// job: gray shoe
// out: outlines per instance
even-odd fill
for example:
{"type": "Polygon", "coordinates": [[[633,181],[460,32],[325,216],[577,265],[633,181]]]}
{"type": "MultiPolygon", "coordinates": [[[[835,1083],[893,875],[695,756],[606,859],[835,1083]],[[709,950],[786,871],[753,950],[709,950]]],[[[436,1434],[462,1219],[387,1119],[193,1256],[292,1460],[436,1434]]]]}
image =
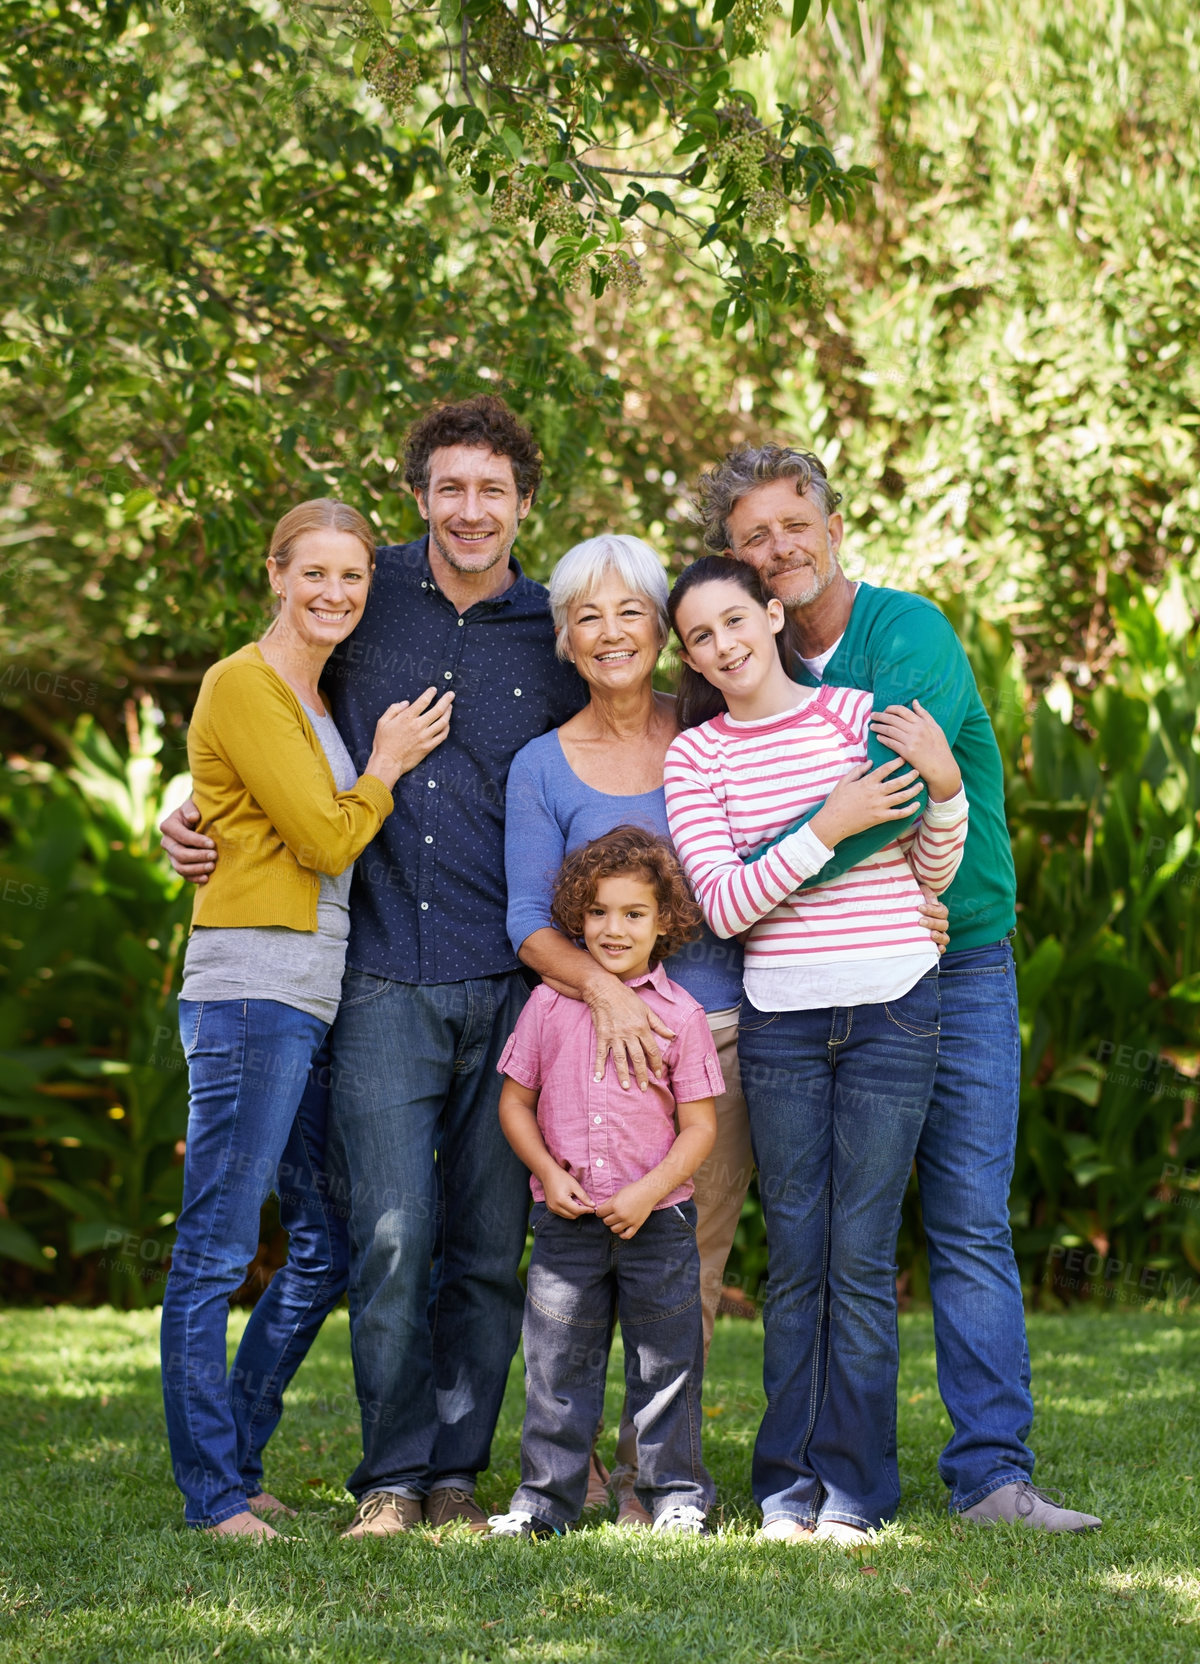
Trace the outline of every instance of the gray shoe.
{"type": "Polygon", "coordinates": [[[1103,1523],[1099,1518],[1063,1507],[1047,1492],[1024,1480],[999,1487],[980,1502],[960,1512],[962,1519],[989,1526],[1001,1522],[1015,1522],[1049,1532],[1085,1532],[1099,1529],[1103,1523]]]}

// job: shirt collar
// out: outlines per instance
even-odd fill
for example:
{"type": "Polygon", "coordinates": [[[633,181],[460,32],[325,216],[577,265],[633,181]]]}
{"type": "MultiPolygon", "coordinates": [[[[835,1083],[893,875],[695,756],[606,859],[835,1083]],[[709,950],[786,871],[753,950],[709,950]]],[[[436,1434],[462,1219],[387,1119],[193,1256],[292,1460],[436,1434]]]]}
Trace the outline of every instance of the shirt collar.
{"type": "MultiPolygon", "coordinates": [[[[508,606],[517,601],[537,612],[546,611],[546,593],[544,587],[527,577],[515,555],[510,552],[508,566],[514,580],[503,592],[475,605],[491,607],[508,606]]],[[[386,546],[389,552],[399,557],[399,563],[411,582],[430,593],[440,594],[428,557],[429,537],[427,533],[407,544],[386,546]]]]}
{"type": "Polygon", "coordinates": [[[663,964],[659,962],[642,975],[626,983],[626,987],[635,988],[647,984],[654,988],[659,994],[670,1002],[675,1003],[675,995],[663,964]]]}

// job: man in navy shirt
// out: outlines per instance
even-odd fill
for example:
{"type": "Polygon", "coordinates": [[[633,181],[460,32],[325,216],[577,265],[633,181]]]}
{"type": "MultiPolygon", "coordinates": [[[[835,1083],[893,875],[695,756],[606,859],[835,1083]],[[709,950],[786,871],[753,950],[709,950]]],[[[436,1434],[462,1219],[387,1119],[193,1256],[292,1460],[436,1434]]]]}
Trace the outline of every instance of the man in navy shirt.
{"type": "MultiPolygon", "coordinates": [[[[363,1428],[364,1457],[348,1484],[360,1503],[347,1536],[388,1535],[422,1521],[487,1526],[473,1495],[476,1475],[484,1469],[519,1333],[523,1296],[518,1274],[528,1215],[528,1175],[499,1130],[496,1063],[527,996],[527,982],[506,935],[503,842],[504,787],[511,758],[530,740],[565,721],[585,703],[586,687],[557,657],[545,589],[525,577],[511,552],[519,524],[532,505],[542,470],[536,442],[498,399],[484,397],[432,411],[408,435],[405,472],[430,531],[412,544],[379,548],[369,604],[357,629],[330,662],[324,683],[340,733],[361,770],[380,711],[396,700],[410,701],[413,764],[396,785],[394,810],[356,867],[342,1004],[332,1034],[331,1167],[349,1199],[351,1340],[363,1428]]],[[[211,867],[212,848],[179,812],[163,824],[164,843],[178,870],[200,880],[211,867]]]]}

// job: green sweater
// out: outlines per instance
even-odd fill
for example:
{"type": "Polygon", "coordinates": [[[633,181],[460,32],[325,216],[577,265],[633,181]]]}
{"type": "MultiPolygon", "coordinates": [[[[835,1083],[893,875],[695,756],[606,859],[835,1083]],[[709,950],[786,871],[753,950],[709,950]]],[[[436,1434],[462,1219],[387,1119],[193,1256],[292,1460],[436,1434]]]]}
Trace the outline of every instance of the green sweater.
{"type": "MultiPolygon", "coordinates": [[[[993,731],[963,648],[947,619],[934,604],[920,596],[859,582],[845,633],[824,671],[823,681],[872,692],[876,710],[917,699],[944,729],[961,772],[969,806],[969,827],[960,869],[943,897],[949,909],[950,953],[1000,941],[1015,925],[1015,875],[1005,813],[1002,763],[993,731]]],[[[831,861],[803,887],[829,882],[895,838],[895,826],[884,824],[840,842],[831,861]]],[[[868,748],[873,766],[896,758],[872,732],[868,748]]],[[[799,662],[795,680],[810,687],[819,683],[799,662]]],[[[817,812],[818,804],[779,837],[785,836],[817,812]]]]}

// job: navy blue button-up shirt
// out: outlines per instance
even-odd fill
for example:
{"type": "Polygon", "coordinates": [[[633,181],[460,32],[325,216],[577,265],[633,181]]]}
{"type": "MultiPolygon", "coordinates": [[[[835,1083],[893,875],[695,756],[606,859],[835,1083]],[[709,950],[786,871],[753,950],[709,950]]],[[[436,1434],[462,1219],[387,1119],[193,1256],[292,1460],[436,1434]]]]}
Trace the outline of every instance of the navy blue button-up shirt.
{"type": "Polygon", "coordinates": [[[571,665],[556,659],[547,592],[510,559],[514,580],[506,591],[459,614],[433,580],[426,537],[405,545],[379,547],[371,594],[357,629],[331,656],[323,680],[337,725],[360,773],[370,754],[377,719],[391,702],[416,698],[428,687],[455,692],[448,737],[394,787],[395,808],[357,864],[350,903],[351,929],[346,965],[354,969],[405,983],[443,983],[508,972],[519,966],[507,936],[503,822],[506,780],[512,758],[528,741],[561,724],[585,705],[588,690],[571,665]]]}

